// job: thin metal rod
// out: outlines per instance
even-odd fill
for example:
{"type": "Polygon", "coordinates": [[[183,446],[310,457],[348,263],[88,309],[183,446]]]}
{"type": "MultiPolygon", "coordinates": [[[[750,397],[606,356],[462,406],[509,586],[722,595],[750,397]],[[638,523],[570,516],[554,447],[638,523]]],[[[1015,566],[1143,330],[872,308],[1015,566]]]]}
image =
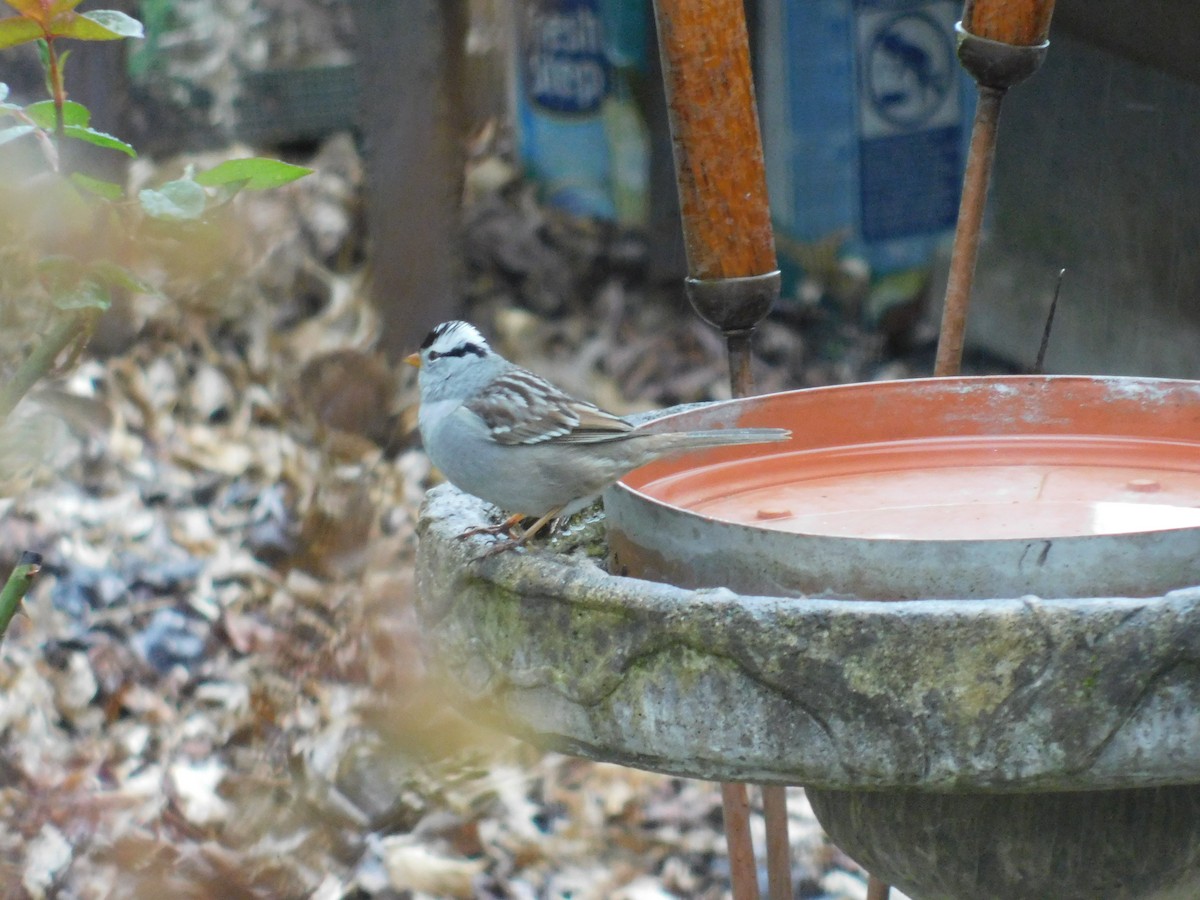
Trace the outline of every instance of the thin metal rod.
{"type": "MultiPolygon", "coordinates": [[[[749,825],[749,801],[746,785],[741,783],[723,783],[721,787],[726,835],[729,853],[731,874],[731,886],[734,900],[758,900],[759,894],[756,863],[749,825]]],[[[746,397],[753,393],[753,383],[750,365],[751,332],[727,333],[727,345],[732,396],[736,398],[746,397]]],[[[768,842],[770,842],[770,827],[768,823],[768,842]]]]}
{"type": "Polygon", "coordinates": [[[770,271],[746,276],[705,279],[689,276],[685,281],[685,292],[694,309],[703,320],[716,328],[725,336],[732,394],[737,399],[755,394],[752,372],[752,339],[755,328],[767,315],[780,295],[781,273],[777,268],[770,271]]]}
{"type": "Polygon", "coordinates": [[[1050,305],[1039,348],[1033,369],[1031,374],[1040,375],[1044,374],[1044,364],[1057,308],[1063,279],[1067,269],[1063,268],[1059,271],[1052,300],[1050,305]]]}
{"type": "Polygon", "coordinates": [[[981,228],[994,156],[1001,105],[1005,91],[980,85],[978,103],[973,126],[953,247],[934,374],[938,376],[957,375],[961,368],[967,312],[976,268],[981,228]]]}
{"type": "Polygon", "coordinates": [[[746,785],[741,783],[723,783],[721,787],[724,821],[730,861],[732,900],[759,900],[757,871],[749,825],[750,807],[746,785]]]}
{"type": "Polygon", "coordinates": [[[744,331],[726,334],[731,391],[733,398],[749,397],[755,393],[751,362],[752,358],[752,331],[744,331]]]}
{"type": "Polygon", "coordinates": [[[868,887],[866,900],[888,900],[890,893],[890,886],[874,876],[870,876],[868,882],[868,887]]]}
{"type": "Polygon", "coordinates": [[[786,794],[786,787],[779,785],[761,785],[766,832],[766,848],[769,894],[770,900],[795,900],[791,875],[791,861],[786,794]]]}

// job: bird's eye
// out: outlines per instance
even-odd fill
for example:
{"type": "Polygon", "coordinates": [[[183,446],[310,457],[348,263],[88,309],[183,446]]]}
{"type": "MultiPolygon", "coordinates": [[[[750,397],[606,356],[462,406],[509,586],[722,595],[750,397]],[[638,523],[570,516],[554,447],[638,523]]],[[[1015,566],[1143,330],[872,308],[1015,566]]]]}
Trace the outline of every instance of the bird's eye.
{"type": "Polygon", "coordinates": [[[437,351],[430,350],[427,355],[429,361],[433,361],[439,358],[442,354],[437,351]]]}

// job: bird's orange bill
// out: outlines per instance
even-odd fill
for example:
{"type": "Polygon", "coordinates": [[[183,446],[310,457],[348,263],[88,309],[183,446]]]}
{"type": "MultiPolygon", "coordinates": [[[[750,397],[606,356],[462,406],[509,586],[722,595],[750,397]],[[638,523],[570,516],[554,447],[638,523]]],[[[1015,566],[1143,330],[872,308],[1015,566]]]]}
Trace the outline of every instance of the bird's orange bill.
{"type": "Polygon", "coordinates": [[[421,364],[420,355],[417,353],[412,353],[404,358],[404,362],[412,366],[419,368],[421,364]]]}

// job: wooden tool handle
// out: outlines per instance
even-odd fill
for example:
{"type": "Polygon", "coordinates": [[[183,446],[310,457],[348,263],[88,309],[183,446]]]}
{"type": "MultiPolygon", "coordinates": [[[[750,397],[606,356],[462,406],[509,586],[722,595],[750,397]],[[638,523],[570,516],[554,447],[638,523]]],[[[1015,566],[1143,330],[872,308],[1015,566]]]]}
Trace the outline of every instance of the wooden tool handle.
{"type": "Polygon", "coordinates": [[[765,171],[751,73],[743,0],[656,0],[655,7],[673,141],[689,275],[702,280],[761,275],[777,268],[767,197],[765,171]]]}
{"type": "Polygon", "coordinates": [[[1051,19],[1054,8],[1054,0],[966,0],[962,20],[963,28],[972,35],[1016,46],[1033,46],[1043,44],[1048,38],[1051,19]]]}

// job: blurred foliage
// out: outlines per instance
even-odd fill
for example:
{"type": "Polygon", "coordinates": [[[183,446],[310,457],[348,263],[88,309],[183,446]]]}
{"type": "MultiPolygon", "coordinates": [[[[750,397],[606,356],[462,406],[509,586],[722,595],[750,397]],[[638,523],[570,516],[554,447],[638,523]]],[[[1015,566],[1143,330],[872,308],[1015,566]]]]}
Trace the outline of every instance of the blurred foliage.
{"type": "MultiPolygon", "coordinates": [[[[17,14],[0,20],[0,49],[36,43],[49,98],[24,105],[11,100],[8,86],[0,83],[0,376],[0,430],[23,397],[43,377],[74,362],[117,293],[154,290],[138,273],[148,251],[162,250],[161,258],[179,257],[178,247],[202,248],[224,229],[228,203],[239,191],[276,188],[312,171],[272,159],[254,158],[228,161],[200,173],[189,167],[180,177],[127,196],[126,187],[79,170],[66,145],[75,142],[136,158],[133,145],[92,127],[88,107],[67,98],[66,73],[71,51],[60,46],[64,40],[105,41],[144,38],[143,24],[119,10],[75,11],[80,0],[4,0],[17,14]]],[[[146,4],[159,31],[170,11],[167,0],[146,4]]]]}

